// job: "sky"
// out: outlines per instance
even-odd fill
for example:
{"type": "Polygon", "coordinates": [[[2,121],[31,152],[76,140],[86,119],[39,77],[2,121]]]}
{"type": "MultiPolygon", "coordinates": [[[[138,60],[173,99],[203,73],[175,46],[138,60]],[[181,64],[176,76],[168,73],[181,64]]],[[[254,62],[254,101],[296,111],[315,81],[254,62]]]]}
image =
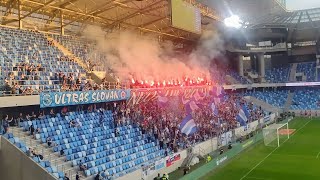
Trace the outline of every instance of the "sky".
{"type": "Polygon", "coordinates": [[[300,10],[305,9],[316,8],[320,7],[320,0],[287,0],[286,5],[287,9],[290,10],[300,10]]]}

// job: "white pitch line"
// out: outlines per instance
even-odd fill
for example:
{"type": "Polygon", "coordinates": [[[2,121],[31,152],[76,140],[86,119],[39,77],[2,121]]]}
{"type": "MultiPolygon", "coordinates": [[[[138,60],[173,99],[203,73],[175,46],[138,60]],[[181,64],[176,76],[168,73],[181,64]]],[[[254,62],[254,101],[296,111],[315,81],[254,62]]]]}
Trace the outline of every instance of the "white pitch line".
{"type": "MultiPolygon", "coordinates": [[[[256,168],[269,157],[272,153],[276,151],[280,146],[277,147],[264,158],[256,165],[247,173],[241,178],[239,179],[242,180],[245,178],[256,168]]],[[[290,136],[291,137],[294,135],[303,128],[310,122],[312,121],[312,119],[310,120],[301,127],[290,136]]],[[[283,144],[288,140],[290,139],[286,139],[282,144],[283,144]]]]}
{"type": "Polygon", "coordinates": [[[316,157],[318,160],[320,153],[320,152],[319,152],[316,157]]]}
{"type": "Polygon", "coordinates": [[[260,178],[248,176],[249,177],[245,177],[248,179],[252,179],[263,180],[268,180],[264,178],[260,178]]]}

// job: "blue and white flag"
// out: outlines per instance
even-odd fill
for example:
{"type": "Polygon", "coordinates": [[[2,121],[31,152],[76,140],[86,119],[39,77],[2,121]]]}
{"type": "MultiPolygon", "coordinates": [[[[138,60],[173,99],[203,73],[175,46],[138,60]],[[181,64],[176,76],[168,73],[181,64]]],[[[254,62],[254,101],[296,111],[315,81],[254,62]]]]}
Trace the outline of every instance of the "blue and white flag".
{"type": "Polygon", "coordinates": [[[194,100],[190,100],[190,102],[189,102],[185,105],[186,113],[187,114],[191,114],[191,112],[192,112],[203,107],[202,106],[201,104],[197,104],[194,100]]]}
{"type": "Polygon", "coordinates": [[[212,91],[212,95],[217,96],[215,97],[220,97],[224,95],[225,93],[224,88],[221,86],[215,86],[217,87],[213,87],[212,91]]]}
{"type": "Polygon", "coordinates": [[[238,114],[236,118],[238,122],[239,122],[241,126],[245,126],[248,121],[249,115],[249,113],[246,108],[241,108],[243,109],[240,109],[238,114]]]}
{"type": "Polygon", "coordinates": [[[211,110],[212,108],[213,115],[216,115],[214,116],[218,115],[218,110],[215,104],[215,102],[212,102],[211,105],[211,110]]]}
{"type": "Polygon", "coordinates": [[[214,103],[216,104],[220,104],[221,102],[221,98],[219,97],[214,97],[216,98],[212,98],[214,99],[214,103]]]}
{"type": "Polygon", "coordinates": [[[166,106],[169,100],[168,97],[167,97],[163,95],[159,94],[158,97],[158,105],[163,107],[166,106]]]}
{"type": "Polygon", "coordinates": [[[186,116],[183,120],[180,125],[180,131],[183,133],[187,135],[191,135],[195,133],[197,131],[197,127],[191,114],[190,114],[186,116]]]}

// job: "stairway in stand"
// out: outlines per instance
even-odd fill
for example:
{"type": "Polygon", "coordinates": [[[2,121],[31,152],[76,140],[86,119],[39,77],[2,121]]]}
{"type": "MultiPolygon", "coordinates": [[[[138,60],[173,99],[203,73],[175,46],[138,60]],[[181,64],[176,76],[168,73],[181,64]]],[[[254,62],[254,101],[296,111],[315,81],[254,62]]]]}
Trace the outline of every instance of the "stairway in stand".
{"type": "Polygon", "coordinates": [[[24,131],[23,128],[14,127],[10,127],[10,132],[13,133],[14,137],[18,137],[21,141],[25,143],[28,148],[32,148],[33,149],[38,153],[42,154],[44,158],[44,160],[48,161],[58,169],[58,171],[61,171],[65,173],[69,176],[71,180],[74,180],[76,174],[78,170],[78,167],[72,167],[72,165],[71,161],[67,162],[65,162],[65,156],[61,156],[60,157],[59,152],[53,152],[52,148],[49,148],[46,143],[41,143],[40,140],[33,139],[33,137],[29,135],[31,133],[28,131],[24,131]]]}
{"type": "Polygon", "coordinates": [[[291,82],[295,82],[296,80],[296,75],[297,67],[298,63],[293,63],[291,69],[290,68],[289,81],[291,82]]]}
{"type": "Polygon", "coordinates": [[[294,92],[289,92],[286,102],[284,106],[284,111],[288,111],[289,110],[291,105],[292,105],[293,98],[294,96],[294,92]]]}
{"type": "Polygon", "coordinates": [[[47,41],[52,41],[55,47],[56,47],[66,56],[70,57],[74,57],[75,62],[79,64],[82,68],[86,70],[87,72],[90,71],[84,61],[85,60],[82,60],[77,57],[70,51],[54,39],[48,36],[45,37],[49,40],[47,41]]]}

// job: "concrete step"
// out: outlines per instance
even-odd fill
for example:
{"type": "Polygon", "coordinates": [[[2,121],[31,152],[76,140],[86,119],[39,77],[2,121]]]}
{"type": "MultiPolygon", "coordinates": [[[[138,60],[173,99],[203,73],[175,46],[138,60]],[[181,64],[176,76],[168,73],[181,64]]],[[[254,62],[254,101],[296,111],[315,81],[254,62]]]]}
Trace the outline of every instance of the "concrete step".
{"type": "Polygon", "coordinates": [[[60,171],[61,171],[68,174],[68,177],[73,177],[70,179],[75,179],[75,176],[78,170],[78,167],[73,167],[71,161],[65,161],[65,156],[60,156],[59,152],[55,152],[50,148],[48,147],[46,143],[41,143],[41,141],[40,140],[32,139],[34,138],[28,134],[30,133],[22,130],[24,129],[16,127],[10,127],[9,132],[13,133],[14,136],[19,138],[20,140],[21,141],[25,143],[27,147],[30,147],[34,149],[39,153],[43,155],[44,159],[44,160],[48,161],[60,171]]]}

